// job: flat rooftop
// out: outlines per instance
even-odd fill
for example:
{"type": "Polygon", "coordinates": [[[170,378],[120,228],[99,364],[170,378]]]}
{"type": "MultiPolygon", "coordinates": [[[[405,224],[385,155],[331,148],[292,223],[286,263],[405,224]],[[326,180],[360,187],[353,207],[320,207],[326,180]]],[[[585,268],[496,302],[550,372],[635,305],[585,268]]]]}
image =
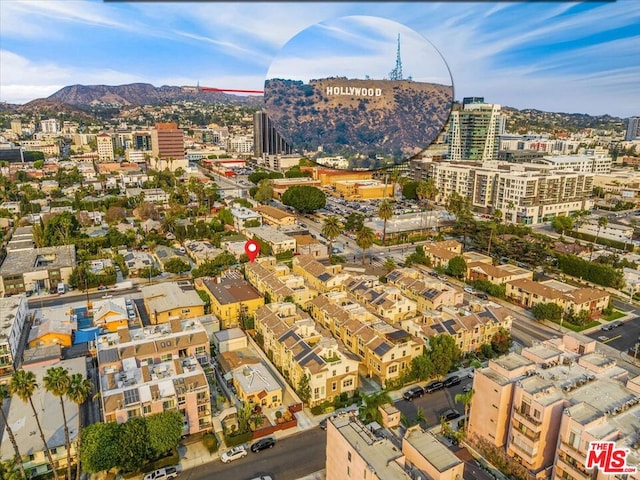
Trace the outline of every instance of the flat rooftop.
{"type": "Polygon", "coordinates": [[[463,462],[455,454],[444,445],[430,432],[419,429],[409,430],[403,439],[410,444],[423,455],[424,458],[440,472],[445,472],[455,466],[463,462]]]}
{"type": "Polygon", "coordinates": [[[13,275],[19,275],[30,272],[64,268],[71,268],[75,267],[76,261],[75,245],[65,245],[63,246],[49,247],[15,251],[8,251],[3,263],[0,266],[0,276],[13,275]]]}

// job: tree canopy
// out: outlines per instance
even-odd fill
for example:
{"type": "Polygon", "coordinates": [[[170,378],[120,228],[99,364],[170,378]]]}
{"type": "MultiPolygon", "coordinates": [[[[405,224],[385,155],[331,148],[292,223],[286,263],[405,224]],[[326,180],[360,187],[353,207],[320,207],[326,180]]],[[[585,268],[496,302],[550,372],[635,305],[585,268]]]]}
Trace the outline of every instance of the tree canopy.
{"type": "Polygon", "coordinates": [[[433,373],[438,376],[443,376],[447,374],[458,360],[460,356],[460,351],[454,340],[450,335],[440,334],[429,339],[429,345],[430,347],[429,356],[433,365],[433,373]]]}
{"type": "Polygon", "coordinates": [[[316,187],[303,185],[289,187],[282,196],[282,203],[290,206],[302,213],[311,213],[326,206],[326,197],[323,191],[316,187]]]}

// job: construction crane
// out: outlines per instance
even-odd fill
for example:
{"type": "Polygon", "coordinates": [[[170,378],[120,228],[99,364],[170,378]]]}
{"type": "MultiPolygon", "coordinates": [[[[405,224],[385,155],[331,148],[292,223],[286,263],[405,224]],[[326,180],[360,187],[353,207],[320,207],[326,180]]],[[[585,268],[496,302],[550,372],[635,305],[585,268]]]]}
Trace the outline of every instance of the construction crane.
{"type": "Polygon", "coordinates": [[[183,92],[193,93],[206,92],[238,93],[253,94],[257,94],[261,95],[265,92],[262,90],[238,89],[230,89],[211,87],[202,87],[198,85],[196,86],[182,86],[181,88],[183,92]]]}

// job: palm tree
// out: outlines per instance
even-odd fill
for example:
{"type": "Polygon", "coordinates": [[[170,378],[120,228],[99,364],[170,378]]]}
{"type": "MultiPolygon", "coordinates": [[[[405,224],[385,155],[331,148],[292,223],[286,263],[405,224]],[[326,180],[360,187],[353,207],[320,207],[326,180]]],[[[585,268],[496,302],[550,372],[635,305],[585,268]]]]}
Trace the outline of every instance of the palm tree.
{"type": "Polygon", "coordinates": [[[31,371],[23,370],[16,370],[9,381],[8,388],[11,395],[17,395],[24,403],[29,402],[33,412],[43,444],[44,450],[54,476],[55,480],[59,478],[49,449],[40,422],[32,397],[38,386],[35,374],[31,371]]]}
{"type": "Polygon", "coordinates": [[[609,221],[608,217],[604,216],[600,216],[602,217],[599,217],[597,222],[598,226],[597,233],[594,240],[594,244],[592,249],[590,255],[589,261],[591,261],[595,248],[597,248],[598,236],[599,238],[600,231],[602,227],[606,227],[608,225],[609,221]]]}
{"type": "Polygon", "coordinates": [[[339,218],[335,216],[329,216],[325,218],[323,223],[321,232],[322,236],[326,238],[329,242],[329,256],[333,255],[333,241],[340,235],[342,231],[343,225],[339,218]]]}
{"type": "Polygon", "coordinates": [[[22,462],[22,458],[14,435],[4,411],[2,408],[5,399],[9,399],[10,395],[6,386],[7,385],[0,385],[0,412],[11,443],[13,447],[15,454],[16,461],[21,474],[21,478],[27,478],[25,474],[24,467],[22,462]]]}
{"type": "Polygon", "coordinates": [[[77,470],[75,479],[79,479],[81,471],[80,462],[80,444],[82,427],[81,406],[87,399],[93,390],[93,385],[91,381],[79,373],[77,373],[70,376],[70,383],[66,393],[67,396],[70,400],[78,405],[79,424],[77,434],[76,451],[77,461],[76,466],[77,470]]]}
{"type": "Polygon", "coordinates": [[[393,402],[388,392],[384,391],[380,391],[368,395],[363,393],[362,395],[363,405],[361,406],[360,415],[365,423],[369,423],[375,421],[381,424],[382,416],[378,408],[378,407],[393,402]]]}
{"type": "MultiPolygon", "coordinates": [[[[434,178],[430,178],[425,181],[420,181],[416,189],[416,193],[420,202],[425,202],[426,207],[429,208],[429,202],[434,199],[438,192],[433,179],[434,178]]],[[[433,212],[433,206],[431,206],[430,211],[433,212]]],[[[431,222],[429,222],[429,227],[431,227],[431,222]]]]}
{"type": "Polygon", "coordinates": [[[366,226],[362,226],[356,233],[355,243],[362,249],[362,264],[366,263],[365,262],[365,255],[366,249],[370,248],[374,244],[375,236],[375,232],[371,228],[366,226]]]}
{"type": "Polygon", "coordinates": [[[47,391],[59,398],[60,405],[62,413],[63,423],[65,438],[65,443],[67,455],[67,478],[71,480],[71,448],[69,436],[69,431],[64,401],[63,397],[67,394],[70,383],[70,377],[68,371],[62,367],[52,367],[47,370],[46,374],[43,378],[44,386],[47,391]]]}
{"type": "Polygon", "coordinates": [[[392,204],[387,200],[383,200],[380,204],[378,208],[378,212],[377,213],[379,218],[383,220],[383,229],[382,244],[385,245],[386,235],[386,231],[387,221],[392,218],[394,213],[392,204]]]}
{"type": "Polygon", "coordinates": [[[464,406],[465,421],[464,426],[464,432],[466,436],[469,423],[469,415],[471,403],[472,398],[475,392],[476,391],[472,389],[467,392],[456,394],[454,398],[454,402],[458,403],[462,403],[464,406]]]}

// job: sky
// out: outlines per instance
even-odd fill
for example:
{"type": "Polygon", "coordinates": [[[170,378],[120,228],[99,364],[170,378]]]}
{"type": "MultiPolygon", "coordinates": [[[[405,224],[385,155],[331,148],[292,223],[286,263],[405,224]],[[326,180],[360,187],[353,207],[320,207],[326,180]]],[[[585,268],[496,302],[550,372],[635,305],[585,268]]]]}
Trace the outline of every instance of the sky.
{"type": "MultiPolygon", "coordinates": [[[[401,24],[418,33],[438,50],[450,69],[457,101],[466,96],[484,96],[486,101],[520,109],[531,108],[554,112],[608,114],[623,117],[640,115],[640,0],[618,0],[614,2],[381,2],[371,3],[349,2],[266,2],[104,2],[97,0],[1,0],[0,5],[0,102],[21,103],[48,96],[67,85],[117,85],[138,82],[160,85],[199,85],[219,88],[262,89],[270,67],[290,40],[313,25],[349,16],[381,17],[401,24]]],[[[344,52],[325,49],[321,61],[337,65],[345,59],[344,52]]],[[[413,57],[408,53],[402,57],[405,75],[411,75],[413,57]]],[[[395,50],[387,66],[386,73],[395,66],[395,50]]],[[[382,37],[365,40],[379,43],[382,37]]]]}

